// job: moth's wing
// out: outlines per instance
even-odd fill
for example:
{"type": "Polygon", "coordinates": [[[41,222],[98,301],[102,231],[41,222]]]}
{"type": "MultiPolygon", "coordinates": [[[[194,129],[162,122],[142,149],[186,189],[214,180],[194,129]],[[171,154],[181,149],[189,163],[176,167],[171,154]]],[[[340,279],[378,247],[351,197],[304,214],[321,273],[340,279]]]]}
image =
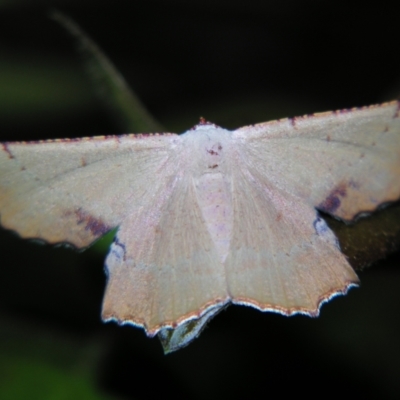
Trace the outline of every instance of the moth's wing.
{"type": "Polygon", "coordinates": [[[171,353],[184,347],[197,338],[210,321],[213,318],[221,311],[224,309],[227,304],[221,303],[221,304],[208,308],[200,317],[180,323],[176,328],[162,328],[158,333],[158,337],[160,340],[165,354],[171,353]]]}
{"type": "MultiPolygon", "coordinates": [[[[314,316],[318,315],[320,304],[338,293],[345,293],[350,286],[358,281],[357,276],[340,251],[335,237],[324,221],[317,216],[314,208],[309,206],[305,200],[296,196],[288,190],[283,190],[270,181],[268,176],[259,171],[257,167],[239,158],[234,164],[241,167],[233,168],[233,230],[229,255],[226,261],[227,287],[233,303],[253,306],[261,310],[280,312],[284,314],[305,313],[314,316]]],[[[243,150],[238,147],[238,155],[243,150]]]]}
{"type": "Polygon", "coordinates": [[[41,238],[51,243],[68,242],[78,247],[86,246],[105,233],[123,222],[129,209],[133,207],[145,207],[148,201],[147,193],[152,190],[156,191],[165,184],[164,178],[169,172],[164,168],[174,149],[175,143],[180,136],[178,135],[133,135],[33,142],[14,143],[10,142],[0,144],[0,211],[1,223],[4,227],[17,231],[22,237],[33,238],[41,238]]]}
{"type": "MultiPolygon", "coordinates": [[[[103,306],[102,316],[104,320],[115,320],[120,323],[129,323],[144,328],[149,336],[153,336],[161,330],[163,339],[169,340],[166,329],[183,327],[190,320],[206,321],[229,300],[226,288],[225,272],[209,234],[198,203],[193,180],[187,172],[188,168],[178,160],[174,160],[170,163],[180,165],[179,172],[168,181],[163,192],[148,198],[146,207],[132,209],[120,228],[106,260],[106,268],[108,272],[108,281],[103,306]]],[[[197,336],[186,333],[186,328],[173,332],[179,343],[170,343],[174,350],[185,345],[197,336]]],[[[192,152],[187,148],[185,152],[178,152],[181,156],[192,157],[192,152]]],[[[195,323],[200,332],[202,326],[195,323]]]]}
{"type": "Polygon", "coordinates": [[[359,212],[371,212],[383,203],[397,200],[400,196],[400,102],[395,101],[390,103],[362,108],[317,114],[298,118],[287,119],[240,128],[232,134],[240,142],[244,163],[248,162],[272,183],[275,187],[284,191],[288,190],[311,205],[344,220],[352,220],[359,212]]]}

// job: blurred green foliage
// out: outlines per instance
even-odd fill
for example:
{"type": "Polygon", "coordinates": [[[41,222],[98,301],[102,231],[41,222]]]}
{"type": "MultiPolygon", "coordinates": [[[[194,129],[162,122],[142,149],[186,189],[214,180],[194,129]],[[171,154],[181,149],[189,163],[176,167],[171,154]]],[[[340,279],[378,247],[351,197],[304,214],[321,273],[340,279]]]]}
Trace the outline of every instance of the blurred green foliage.
{"type": "Polygon", "coordinates": [[[0,389],[0,398],[4,400],[27,399],[58,400],[79,399],[111,399],[111,397],[101,393],[95,383],[96,362],[99,354],[100,343],[92,338],[81,341],[78,337],[52,332],[40,325],[16,323],[0,314],[0,389]]]}

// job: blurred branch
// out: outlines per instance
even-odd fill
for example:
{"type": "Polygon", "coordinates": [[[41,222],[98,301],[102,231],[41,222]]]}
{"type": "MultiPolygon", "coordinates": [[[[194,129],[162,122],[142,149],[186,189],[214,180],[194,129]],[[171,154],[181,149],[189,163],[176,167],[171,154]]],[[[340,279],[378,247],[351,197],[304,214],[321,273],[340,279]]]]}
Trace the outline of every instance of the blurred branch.
{"type": "Polygon", "coordinates": [[[70,34],[77,40],[79,50],[82,54],[90,76],[102,98],[117,117],[127,132],[159,132],[164,130],[161,126],[151,115],[128,85],[125,80],[112,63],[105,55],[100,48],[96,45],[78,25],[61,12],[55,10],[50,12],[50,17],[61,25],[70,34]]]}

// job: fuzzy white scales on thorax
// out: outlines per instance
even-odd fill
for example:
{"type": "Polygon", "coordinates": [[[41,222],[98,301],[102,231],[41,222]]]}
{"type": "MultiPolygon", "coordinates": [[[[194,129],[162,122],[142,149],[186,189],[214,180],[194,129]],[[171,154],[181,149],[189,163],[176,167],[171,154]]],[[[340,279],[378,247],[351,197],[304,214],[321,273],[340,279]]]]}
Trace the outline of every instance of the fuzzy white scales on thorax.
{"type": "Polygon", "coordinates": [[[230,155],[231,132],[211,124],[197,125],[194,130],[189,131],[185,134],[186,138],[194,146],[192,157],[197,157],[196,166],[193,171],[193,180],[196,190],[198,202],[209,233],[218,253],[221,263],[225,261],[229,252],[230,243],[232,235],[233,223],[232,182],[229,166],[231,153],[230,155]],[[202,140],[198,140],[200,136],[202,140]]]}

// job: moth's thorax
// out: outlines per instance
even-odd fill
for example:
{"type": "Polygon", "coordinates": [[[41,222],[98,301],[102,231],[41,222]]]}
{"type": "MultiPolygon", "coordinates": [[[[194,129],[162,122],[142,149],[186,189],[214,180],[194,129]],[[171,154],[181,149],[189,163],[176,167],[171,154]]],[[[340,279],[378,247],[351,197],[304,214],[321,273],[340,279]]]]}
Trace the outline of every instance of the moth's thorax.
{"type": "Polygon", "coordinates": [[[199,125],[185,134],[191,149],[191,155],[195,161],[195,169],[193,172],[193,180],[199,205],[209,233],[214,244],[220,260],[223,263],[228,255],[232,233],[233,225],[232,184],[229,164],[231,163],[231,132],[213,125],[199,125]]]}
{"type": "Polygon", "coordinates": [[[191,159],[194,168],[193,173],[195,175],[201,175],[205,173],[216,172],[230,173],[225,167],[230,162],[231,132],[211,124],[207,124],[205,125],[197,125],[191,130],[185,133],[182,138],[187,143],[188,155],[191,159]]]}

